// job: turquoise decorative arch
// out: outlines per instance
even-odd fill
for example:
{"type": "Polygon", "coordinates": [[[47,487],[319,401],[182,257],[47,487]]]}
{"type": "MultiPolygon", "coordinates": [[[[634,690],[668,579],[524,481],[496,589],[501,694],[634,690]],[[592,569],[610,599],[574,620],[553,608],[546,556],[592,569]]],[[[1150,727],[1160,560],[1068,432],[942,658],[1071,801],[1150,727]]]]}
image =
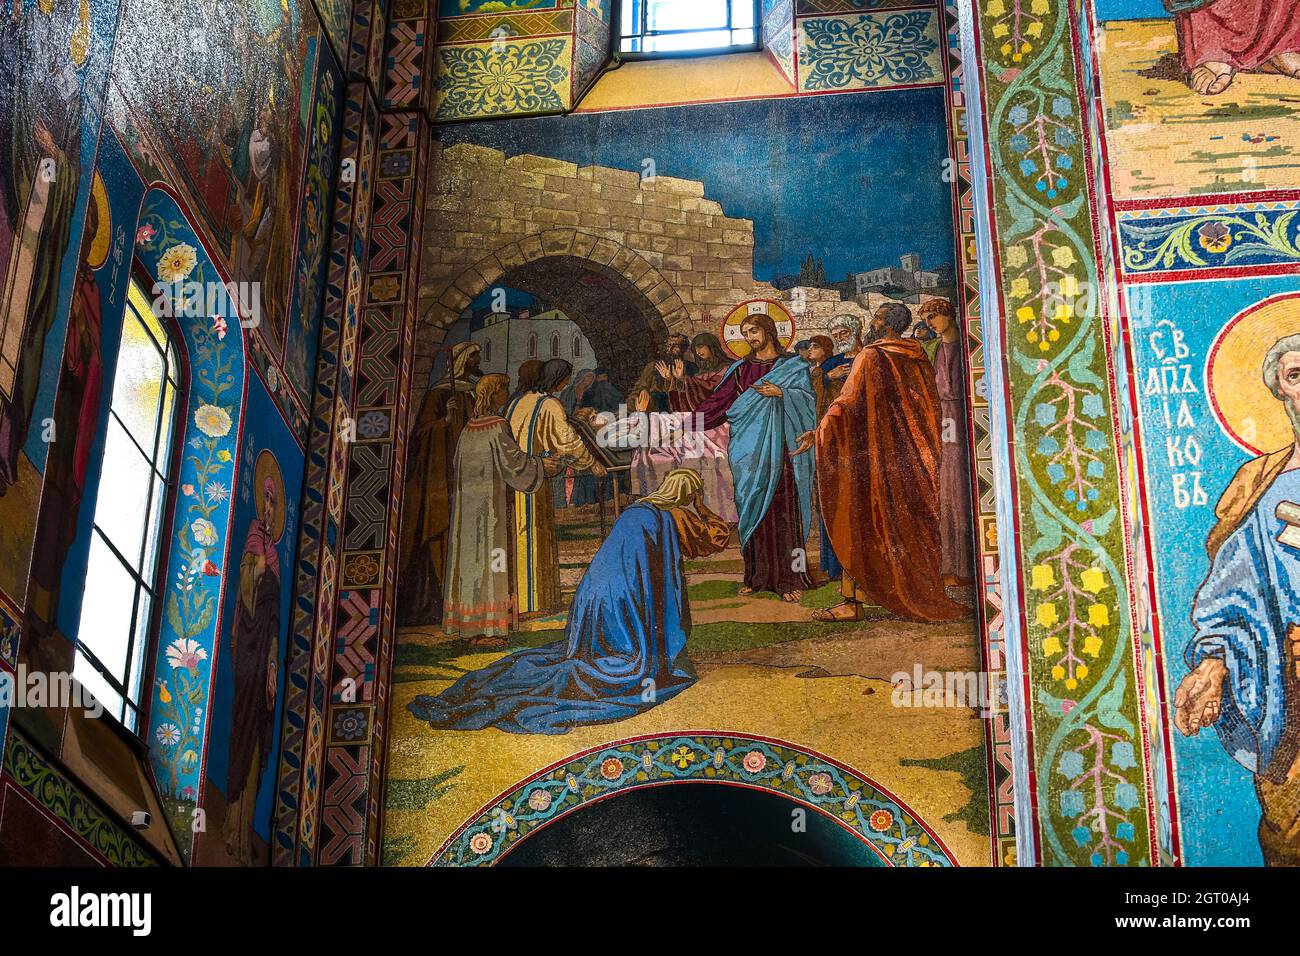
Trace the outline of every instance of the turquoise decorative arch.
{"type": "Polygon", "coordinates": [[[908,867],[957,866],[956,861],[938,836],[902,801],[866,777],[822,755],[782,741],[742,735],[684,733],[631,738],[587,751],[550,767],[494,800],[451,837],[429,863],[434,866],[492,866],[529,834],[588,804],[636,788],[686,782],[738,785],[773,792],[826,815],[867,842],[886,865],[908,867]]]}

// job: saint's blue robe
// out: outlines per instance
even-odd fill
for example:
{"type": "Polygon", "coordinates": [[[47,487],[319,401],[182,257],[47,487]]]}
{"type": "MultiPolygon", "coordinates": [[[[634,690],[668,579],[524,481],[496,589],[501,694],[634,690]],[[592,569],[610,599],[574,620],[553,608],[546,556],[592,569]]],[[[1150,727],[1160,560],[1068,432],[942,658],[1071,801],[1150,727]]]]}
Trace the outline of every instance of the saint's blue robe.
{"type": "Polygon", "coordinates": [[[578,586],[568,618],[565,639],[542,647],[518,651],[465,676],[438,695],[416,697],[408,707],[415,716],[440,729],[478,729],[494,726],[511,733],[565,734],[574,726],[611,722],[631,717],[681,692],[696,681],[685,647],[692,628],[679,538],[671,513],[648,503],[636,503],[621,515],[578,586]]]}
{"type": "MultiPolygon", "coordinates": [[[[1228,669],[1219,721],[1213,724],[1229,754],[1252,773],[1267,774],[1286,731],[1286,694],[1284,682],[1289,665],[1286,644],[1288,626],[1300,625],[1300,551],[1276,540],[1284,525],[1275,513],[1280,501],[1300,502],[1300,469],[1281,474],[1260,498],[1253,509],[1221,546],[1195,600],[1192,620],[1197,631],[1185,655],[1191,669],[1210,656],[1222,658],[1228,669]]],[[[1289,768],[1289,758],[1286,766],[1272,769],[1284,774],[1289,768]]]]}

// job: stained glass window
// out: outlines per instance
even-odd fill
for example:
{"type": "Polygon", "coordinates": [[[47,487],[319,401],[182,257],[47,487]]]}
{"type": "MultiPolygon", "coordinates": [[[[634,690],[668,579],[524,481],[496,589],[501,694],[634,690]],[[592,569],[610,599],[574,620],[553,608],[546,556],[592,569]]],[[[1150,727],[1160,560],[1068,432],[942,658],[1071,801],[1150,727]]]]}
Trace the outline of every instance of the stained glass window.
{"type": "Polygon", "coordinates": [[[109,712],[130,729],[137,729],[146,657],[149,651],[159,589],[158,576],[167,503],[178,388],[178,366],[175,346],[153,312],[143,288],[131,282],[113,383],[101,475],[96,501],[74,675],[109,712]]]}
{"type": "Polygon", "coordinates": [[[620,51],[629,54],[659,54],[757,48],[759,42],[757,0],[620,0],[620,51]]]}

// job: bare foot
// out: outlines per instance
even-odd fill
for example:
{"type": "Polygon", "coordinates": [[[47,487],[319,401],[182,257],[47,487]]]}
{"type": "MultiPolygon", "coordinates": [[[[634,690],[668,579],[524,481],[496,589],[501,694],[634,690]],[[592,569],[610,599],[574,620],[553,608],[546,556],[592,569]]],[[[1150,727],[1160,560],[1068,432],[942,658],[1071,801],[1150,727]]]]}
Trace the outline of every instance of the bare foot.
{"type": "Polygon", "coordinates": [[[1277,55],[1260,69],[1266,72],[1273,72],[1294,78],[1300,78],[1300,52],[1288,52],[1277,55]]]}
{"type": "Polygon", "coordinates": [[[828,609],[815,611],[812,616],[813,621],[826,622],[844,622],[861,621],[863,617],[862,605],[856,602],[845,602],[828,609]]]}
{"type": "Polygon", "coordinates": [[[789,603],[799,603],[803,595],[803,591],[795,590],[782,595],[783,600],[789,603]]]}
{"type": "Polygon", "coordinates": [[[750,595],[755,593],[754,589],[750,587],[746,586],[742,586],[738,593],[742,595],[750,595]]]}
{"type": "Polygon", "coordinates": [[[486,648],[493,649],[507,647],[507,640],[497,637],[477,637],[469,641],[470,646],[477,648],[486,648]]]}
{"type": "Polygon", "coordinates": [[[1202,95],[1216,95],[1226,91],[1233,81],[1234,73],[1232,67],[1225,63],[1211,61],[1200,65],[1193,70],[1189,79],[1189,83],[1196,92],[1202,95]]]}

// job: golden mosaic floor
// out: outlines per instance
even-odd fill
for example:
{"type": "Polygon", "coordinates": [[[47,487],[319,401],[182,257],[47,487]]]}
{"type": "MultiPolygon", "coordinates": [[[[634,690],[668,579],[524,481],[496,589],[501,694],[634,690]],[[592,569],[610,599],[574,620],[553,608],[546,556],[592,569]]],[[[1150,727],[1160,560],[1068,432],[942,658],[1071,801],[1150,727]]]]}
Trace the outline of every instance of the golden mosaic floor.
{"type": "Polygon", "coordinates": [[[1173,58],[1177,44],[1172,20],[1116,21],[1102,26],[1098,44],[1101,52],[1102,91],[1107,113],[1109,162],[1116,199],[1130,199],[1262,190],[1294,186],[1300,164],[1300,80],[1260,74],[1240,74],[1226,92],[1210,97],[1198,95],[1179,77],[1173,58]]]}
{"type": "MultiPolygon", "coordinates": [[[[688,651],[700,677],[696,685],[652,710],[620,723],[579,728],[564,736],[513,735],[494,729],[467,732],[434,730],[411,716],[406,706],[416,695],[440,692],[466,670],[478,669],[501,656],[501,652],[471,653],[462,645],[453,645],[435,628],[402,631],[394,677],[384,851],[388,864],[424,865],[449,837],[485,805],[541,769],[594,747],[643,734],[708,731],[776,738],[820,752],[860,772],[897,795],[930,825],[962,864],[988,864],[990,856],[986,826],[987,784],[968,776],[976,748],[982,763],[985,723],[971,710],[955,708],[901,708],[893,706],[890,676],[919,662],[938,671],[978,669],[974,624],[917,625],[884,618],[855,625],[808,625],[809,609],[767,598],[737,596],[740,555],[734,549],[689,569],[695,631],[688,651]]],[[[587,543],[572,541],[565,544],[563,584],[571,590],[586,563],[587,543]]],[[[526,624],[526,630],[559,637],[561,617],[526,624]]],[[[824,604],[833,600],[833,587],[808,596],[824,604]]]]}

